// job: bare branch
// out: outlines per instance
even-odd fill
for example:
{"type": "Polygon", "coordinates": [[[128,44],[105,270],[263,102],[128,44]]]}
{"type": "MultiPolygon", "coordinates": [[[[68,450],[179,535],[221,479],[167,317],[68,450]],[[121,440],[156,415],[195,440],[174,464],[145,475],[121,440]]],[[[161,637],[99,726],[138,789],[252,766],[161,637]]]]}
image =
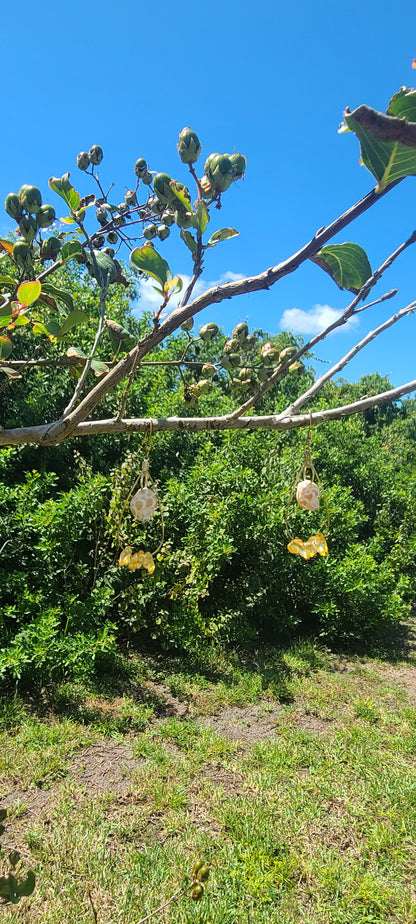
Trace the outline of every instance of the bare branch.
{"type": "MultiPolygon", "coordinates": [[[[350,404],[305,414],[282,418],[278,415],[263,415],[234,418],[230,415],[202,418],[180,417],[162,418],[136,418],[124,420],[111,419],[80,422],[72,433],[73,437],[90,436],[108,433],[120,433],[147,432],[152,425],[152,432],[177,430],[194,432],[201,431],[210,431],[271,429],[279,432],[309,426],[310,422],[315,425],[349,416],[386,403],[394,402],[416,390],[416,379],[401,386],[374,396],[368,396],[350,404]]],[[[22,444],[49,445],[56,445],[59,439],[54,438],[51,424],[13,429],[0,429],[0,445],[18,445],[22,444]]]]}

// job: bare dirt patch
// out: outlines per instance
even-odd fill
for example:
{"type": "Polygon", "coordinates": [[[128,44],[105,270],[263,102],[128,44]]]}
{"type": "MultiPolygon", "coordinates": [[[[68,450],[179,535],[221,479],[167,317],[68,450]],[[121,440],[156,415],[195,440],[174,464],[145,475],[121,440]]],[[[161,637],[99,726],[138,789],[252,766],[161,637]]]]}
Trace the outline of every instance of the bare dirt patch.
{"type": "Polygon", "coordinates": [[[273,736],[282,713],[282,707],[276,706],[266,713],[264,705],[255,705],[247,708],[235,707],[228,707],[223,709],[217,714],[198,718],[198,724],[204,727],[210,727],[224,739],[241,743],[246,747],[273,736]]]}

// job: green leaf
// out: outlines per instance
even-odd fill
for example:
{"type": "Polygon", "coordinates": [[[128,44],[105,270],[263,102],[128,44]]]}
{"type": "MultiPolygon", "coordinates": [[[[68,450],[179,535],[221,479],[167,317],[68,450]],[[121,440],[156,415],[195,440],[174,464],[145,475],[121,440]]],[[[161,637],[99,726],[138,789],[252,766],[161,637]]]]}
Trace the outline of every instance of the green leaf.
{"type": "Polygon", "coordinates": [[[197,244],[192,234],[187,230],[181,229],[180,235],[191,252],[195,255],[197,252],[197,244]]]}
{"type": "Polygon", "coordinates": [[[61,338],[67,333],[75,327],[81,324],[89,321],[89,317],[84,310],[74,309],[67,317],[59,329],[58,337],[61,338]]]}
{"type": "MultiPolygon", "coordinates": [[[[21,379],[22,377],[16,370],[10,367],[5,366],[1,365],[0,368],[0,372],[5,373],[8,378],[13,379],[21,379]]],[[[5,828],[0,824],[0,836],[4,832],[5,828]]]]}
{"type": "Polygon", "coordinates": [[[13,346],[11,339],[6,335],[0,335],[0,361],[8,358],[12,352],[13,346]]]}
{"type": "Polygon", "coordinates": [[[111,257],[107,254],[97,250],[94,250],[95,265],[91,254],[86,249],[85,254],[88,263],[91,268],[98,283],[106,285],[117,281],[117,268],[111,257]],[[97,272],[96,266],[99,268],[97,272]]]}
{"type": "Polygon", "coordinates": [[[31,322],[30,321],[30,320],[22,311],[15,320],[13,325],[17,327],[26,325],[31,322]]]}
{"type": "Polygon", "coordinates": [[[10,304],[5,306],[0,307],[0,328],[8,326],[12,319],[12,308],[10,304]]]}
{"type": "Polygon", "coordinates": [[[409,89],[403,87],[396,93],[395,93],[390,101],[389,106],[387,110],[387,114],[396,117],[405,119],[410,122],[416,122],[416,92],[413,88],[409,89]]]}
{"type": "Polygon", "coordinates": [[[178,184],[172,179],[169,184],[169,185],[177,200],[187,211],[192,213],[193,209],[190,202],[186,197],[178,184]]]}
{"type": "Polygon", "coordinates": [[[183,287],[183,282],[181,277],[175,276],[165,284],[164,288],[164,292],[162,294],[171,296],[181,291],[183,287]]]}
{"type": "Polygon", "coordinates": [[[97,377],[108,373],[109,369],[108,365],[104,362],[93,359],[91,362],[91,367],[97,377]]]}
{"type": "Polygon", "coordinates": [[[74,309],[74,304],[72,296],[69,292],[65,291],[50,283],[42,283],[42,291],[51,296],[58,301],[60,301],[65,304],[67,308],[71,311],[74,309]]]}
{"type": "Polygon", "coordinates": [[[236,229],[230,228],[224,228],[217,231],[212,234],[207,243],[206,247],[214,247],[218,243],[231,238],[239,235],[239,233],[236,229]]]}
{"type": "Polygon", "coordinates": [[[135,248],[130,255],[130,264],[133,270],[137,270],[154,279],[163,287],[167,281],[172,278],[172,274],[167,262],[160,255],[149,242],[139,248],[135,248]]]}
{"type": "Polygon", "coordinates": [[[311,259],[332,277],[340,289],[347,289],[356,294],[373,273],[367,256],[363,248],[354,243],[347,242],[342,244],[325,246],[311,259]]]}
{"type": "MultiPolygon", "coordinates": [[[[360,142],[362,162],[376,179],[378,183],[377,190],[381,191],[396,180],[412,175],[416,175],[416,122],[410,121],[381,113],[369,107],[362,105],[352,112],[344,114],[347,125],[357,136],[360,142]]],[[[391,101],[392,109],[399,109],[402,103],[391,101]]]]}
{"type": "Polygon", "coordinates": [[[69,181],[69,173],[65,173],[61,178],[51,177],[49,181],[49,187],[61,197],[72,211],[78,209],[80,201],[80,196],[69,181]]]}
{"type": "Polygon", "coordinates": [[[6,286],[11,290],[15,289],[16,281],[11,277],[5,276],[1,275],[3,276],[0,276],[0,285],[2,286],[6,286]]]}
{"type": "Polygon", "coordinates": [[[63,245],[58,258],[64,262],[74,257],[83,253],[82,247],[79,241],[69,241],[63,245]]]}
{"type": "Polygon", "coordinates": [[[59,330],[59,324],[52,321],[48,323],[47,328],[41,321],[37,321],[33,324],[32,331],[35,335],[44,334],[49,338],[51,337],[56,337],[59,330]]]}
{"type": "Polygon", "coordinates": [[[202,234],[204,233],[208,224],[209,220],[209,216],[208,211],[204,202],[199,200],[196,204],[196,212],[192,220],[193,227],[194,227],[202,234]]]}
{"type": "Polygon", "coordinates": [[[41,283],[37,280],[30,282],[25,282],[20,285],[17,291],[17,298],[23,306],[27,307],[34,303],[38,298],[41,291],[41,283]]]}
{"type": "Polygon", "coordinates": [[[31,895],[35,887],[35,875],[33,871],[29,869],[26,879],[19,883],[16,888],[16,894],[20,897],[27,897],[31,895]]]}

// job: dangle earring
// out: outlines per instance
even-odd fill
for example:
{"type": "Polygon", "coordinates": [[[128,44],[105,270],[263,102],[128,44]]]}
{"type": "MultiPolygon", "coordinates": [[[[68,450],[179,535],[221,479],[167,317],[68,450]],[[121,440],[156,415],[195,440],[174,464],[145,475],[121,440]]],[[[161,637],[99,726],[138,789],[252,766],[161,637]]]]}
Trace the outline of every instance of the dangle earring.
{"type": "Polygon", "coordinates": [[[162,530],[162,537],[158,546],[152,553],[141,550],[134,552],[130,544],[125,547],[119,557],[119,566],[126,566],[132,571],[142,567],[152,574],[155,569],[154,557],[162,548],[164,541],[164,528],[163,513],[156,490],[149,473],[149,457],[152,435],[152,428],[150,424],[149,431],[145,436],[144,447],[145,453],[140,473],[126,499],[120,519],[120,524],[128,504],[130,511],[136,521],[146,523],[150,521],[159,507],[162,530]],[[141,486],[136,490],[138,484],[141,486]]]}
{"type": "Polygon", "coordinates": [[[310,412],[310,421],[307,434],[304,461],[297,474],[288,499],[285,521],[286,525],[286,534],[290,540],[287,546],[288,551],[292,554],[296,554],[305,559],[313,558],[317,553],[325,557],[328,553],[328,548],[325,536],[328,532],[330,523],[328,506],[325,493],[311,457],[312,425],[310,412]],[[326,526],[324,530],[309,537],[305,542],[301,539],[292,537],[288,523],[290,506],[295,492],[298,505],[305,510],[314,512],[319,510],[321,497],[323,499],[326,512],[326,526]]]}

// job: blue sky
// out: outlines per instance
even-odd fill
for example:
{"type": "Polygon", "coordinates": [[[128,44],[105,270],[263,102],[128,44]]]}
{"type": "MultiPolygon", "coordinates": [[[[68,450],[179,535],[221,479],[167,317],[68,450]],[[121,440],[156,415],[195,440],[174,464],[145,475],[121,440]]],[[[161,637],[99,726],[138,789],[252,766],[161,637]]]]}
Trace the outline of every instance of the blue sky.
{"type": "MultiPolygon", "coordinates": [[[[188,177],[176,154],[178,131],[189,124],[199,133],[203,146],[201,168],[208,153],[242,151],[249,159],[246,178],[226,192],[222,211],[213,213],[209,231],[232,225],[241,235],[210,250],[203,279],[207,282],[258,273],[299,249],[319,227],[328,224],[374,186],[373,178],[359,163],[359,145],[353,134],[337,134],[344,109],[365,103],[384,111],[392,94],[403,85],[412,86],[416,75],[410,64],[416,54],[415,3],[405,0],[395,7],[383,0],[320,0],[292,3],[232,3],[156,2],[147,6],[126,0],[89,4],[76,0],[64,10],[48,0],[36,5],[23,0],[18,4],[7,4],[2,11],[3,73],[0,197],[28,182],[40,186],[45,200],[60,208],[47,186],[48,177],[70,171],[72,181],[82,193],[89,192],[87,178],[76,169],[76,154],[98,142],[105,151],[99,174],[105,186],[114,180],[121,200],[125,188],[134,184],[133,164],[142,155],[153,170],[164,171],[183,181],[188,177]]],[[[266,292],[240,298],[209,311],[206,319],[218,320],[227,332],[239,319],[276,334],[284,324],[304,333],[348,304],[349,298],[317,267],[310,263],[266,292]]],[[[336,241],[352,240],[364,246],[375,269],[416,227],[416,178],[409,178],[345,231],[336,241]]],[[[318,373],[346,352],[365,333],[416,297],[415,274],[416,253],[413,247],[388,272],[375,293],[399,286],[397,298],[360,315],[355,327],[333,335],[317,353],[315,368],[318,373]]],[[[342,374],[353,381],[366,372],[379,371],[397,385],[416,377],[414,354],[416,320],[412,315],[364,350],[342,374]]],[[[188,252],[175,232],[160,248],[175,273],[190,274],[188,252]]],[[[0,222],[1,233],[10,229],[4,212],[0,222]]]]}

